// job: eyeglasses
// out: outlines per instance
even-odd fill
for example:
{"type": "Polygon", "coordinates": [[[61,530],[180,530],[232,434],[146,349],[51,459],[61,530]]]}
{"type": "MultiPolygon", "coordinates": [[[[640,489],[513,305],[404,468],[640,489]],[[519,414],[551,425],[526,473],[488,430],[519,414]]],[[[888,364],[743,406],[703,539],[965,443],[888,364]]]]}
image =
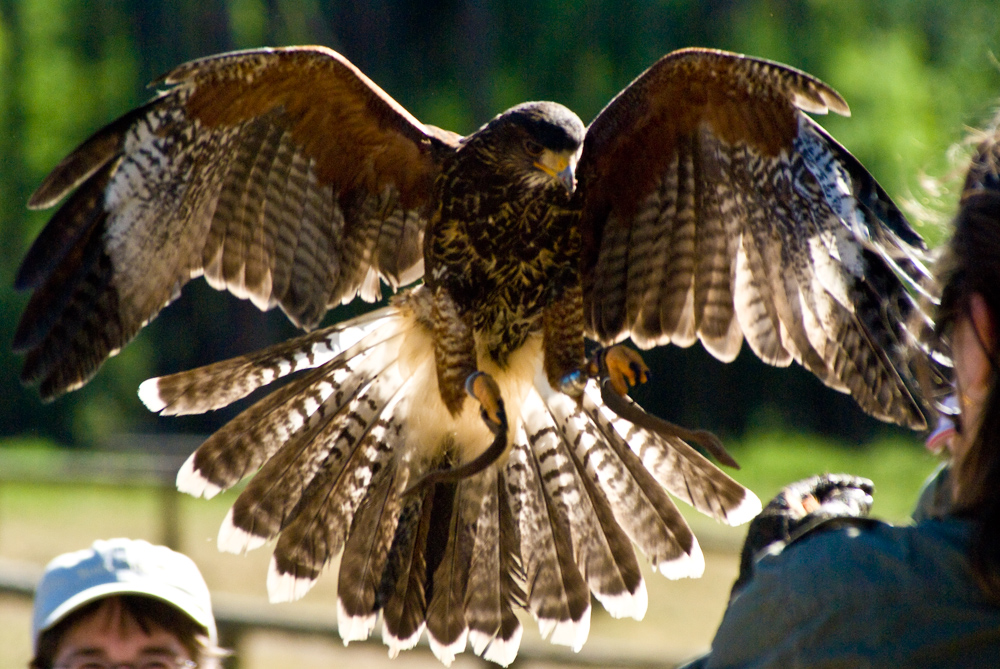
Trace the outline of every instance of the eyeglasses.
{"type": "Polygon", "coordinates": [[[196,669],[197,664],[190,660],[161,656],[141,658],[133,662],[125,662],[117,663],[105,660],[90,658],[78,658],[70,661],[70,663],[54,665],[52,669],[196,669]]]}

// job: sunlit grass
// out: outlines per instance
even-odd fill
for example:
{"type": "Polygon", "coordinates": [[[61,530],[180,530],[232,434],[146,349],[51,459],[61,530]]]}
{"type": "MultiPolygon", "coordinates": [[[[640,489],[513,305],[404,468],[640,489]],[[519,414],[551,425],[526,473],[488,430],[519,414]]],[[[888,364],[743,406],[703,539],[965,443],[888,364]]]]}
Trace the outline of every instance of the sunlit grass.
{"type": "MultiPolygon", "coordinates": [[[[64,467],[66,452],[46,441],[32,438],[16,438],[0,441],[0,449],[7,467],[20,472],[18,481],[8,481],[3,488],[0,506],[0,536],[4,540],[0,552],[5,552],[13,545],[29,546],[38,543],[41,554],[52,554],[45,548],[47,529],[64,528],[69,524],[80,530],[79,535],[101,536],[120,528],[119,534],[142,534],[155,540],[158,528],[154,507],[161,492],[154,488],[117,489],[107,486],[33,484],[30,472],[51,472],[64,467]],[[31,533],[31,541],[10,535],[17,528],[31,533]],[[88,531],[87,522],[96,526],[88,531]]],[[[757,494],[764,504],[789,482],[825,472],[846,473],[870,478],[876,486],[874,514],[892,522],[904,522],[909,516],[921,485],[936,466],[936,459],[925,451],[916,438],[884,441],[852,448],[817,436],[774,431],[754,434],[726,445],[741,464],[741,469],[729,473],[757,494]]],[[[231,495],[209,502],[184,499],[182,520],[199,527],[216,527],[231,500],[231,495]]]]}
{"type": "MultiPolygon", "coordinates": [[[[96,538],[124,536],[162,542],[164,489],[151,486],[123,487],[39,482],[25,472],[57,471],[65,466],[67,452],[43,440],[27,439],[0,440],[1,466],[7,466],[0,489],[0,557],[42,565],[57,554],[87,546],[96,538]]],[[[848,447],[816,437],[776,431],[748,436],[737,443],[727,441],[727,446],[743,467],[731,474],[766,502],[785,484],[824,471],[853,473],[871,478],[877,486],[875,514],[892,521],[906,520],[920,485],[935,464],[916,439],[882,442],[864,447],[848,447]]],[[[646,571],[651,607],[644,623],[613,620],[599,611],[594,613],[591,647],[608,649],[626,640],[630,647],[659,656],[668,651],[687,655],[707,645],[724,608],[737,567],[737,554],[747,527],[725,527],[680,504],[707,554],[706,574],[703,579],[668,581],[646,571]],[[671,632],[651,636],[650,628],[671,632]]],[[[238,594],[266,601],[265,580],[271,550],[264,548],[239,556],[217,552],[215,538],[220,524],[236,495],[230,491],[210,500],[179,497],[180,549],[195,559],[213,592],[238,594]]],[[[0,620],[12,620],[11,648],[0,651],[0,666],[24,666],[28,653],[26,645],[28,610],[23,604],[9,602],[0,607],[0,620]]],[[[275,607],[278,612],[318,605],[332,611],[336,601],[336,561],[303,602],[275,607]]],[[[292,657],[299,640],[270,649],[283,657],[292,657]]],[[[243,648],[249,667],[270,666],[253,660],[250,647],[243,648]]],[[[527,635],[533,639],[538,635],[529,623],[527,635]]]]}

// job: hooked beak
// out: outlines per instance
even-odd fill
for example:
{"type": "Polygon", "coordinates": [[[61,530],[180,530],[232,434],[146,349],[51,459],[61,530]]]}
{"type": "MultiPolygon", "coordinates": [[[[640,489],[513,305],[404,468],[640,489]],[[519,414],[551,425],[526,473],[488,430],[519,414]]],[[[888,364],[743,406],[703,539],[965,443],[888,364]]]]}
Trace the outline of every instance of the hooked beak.
{"type": "Polygon", "coordinates": [[[567,164],[565,168],[559,171],[556,176],[565,187],[569,193],[573,193],[575,186],[575,175],[572,166],[567,164]]]}
{"type": "Polygon", "coordinates": [[[573,193],[575,186],[574,166],[571,160],[572,156],[561,155],[545,151],[538,161],[534,161],[534,166],[553,178],[557,180],[566,188],[569,193],[573,193]]]}

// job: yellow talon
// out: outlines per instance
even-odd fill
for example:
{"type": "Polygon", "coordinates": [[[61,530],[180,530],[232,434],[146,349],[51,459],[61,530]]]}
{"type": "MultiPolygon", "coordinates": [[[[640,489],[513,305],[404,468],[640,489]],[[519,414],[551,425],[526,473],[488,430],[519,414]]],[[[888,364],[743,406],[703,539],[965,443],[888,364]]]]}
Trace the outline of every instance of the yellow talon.
{"type": "Polygon", "coordinates": [[[649,378],[649,369],[641,357],[636,351],[622,345],[615,345],[600,352],[594,364],[598,365],[597,374],[608,378],[615,392],[622,396],[626,395],[630,387],[646,382],[649,378]]]}

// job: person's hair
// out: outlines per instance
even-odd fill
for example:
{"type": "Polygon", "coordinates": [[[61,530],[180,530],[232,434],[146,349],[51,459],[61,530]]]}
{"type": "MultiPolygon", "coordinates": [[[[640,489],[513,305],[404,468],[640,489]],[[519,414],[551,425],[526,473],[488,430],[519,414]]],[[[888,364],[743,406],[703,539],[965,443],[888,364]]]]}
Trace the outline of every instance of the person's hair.
{"type": "Polygon", "coordinates": [[[173,605],[158,599],[144,595],[122,594],[102,598],[89,603],[70,613],[63,619],[40,635],[37,645],[36,654],[29,664],[29,669],[51,669],[61,642],[66,632],[75,624],[91,615],[111,599],[116,598],[121,602],[123,615],[133,620],[147,634],[160,627],[175,637],[199,667],[217,667],[217,659],[226,653],[210,643],[206,629],[173,605]]]}
{"type": "MultiPolygon", "coordinates": [[[[953,235],[940,260],[938,274],[942,289],[940,302],[935,320],[935,329],[940,339],[946,341],[953,326],[961,317],[969,315],[970,297],[978,292],[987,304],[994,332],[1000,332],[1000,193],[1000,130],[996,126],[979,144],[967,175],[954,225],[953,235]]],[[[981,422],[975,438],[959,467],[956,478],[962,482],[956,502],[957,512],[974,520],[976,524],[971,549],[971,563],[981,589],[991,600],[1000,602],[1000,389],[997,382],[1000,371],[1000,347],[994,341],[994,350],[986,350],[993,368],[991,383],[983,409],[981,422]]]]}

